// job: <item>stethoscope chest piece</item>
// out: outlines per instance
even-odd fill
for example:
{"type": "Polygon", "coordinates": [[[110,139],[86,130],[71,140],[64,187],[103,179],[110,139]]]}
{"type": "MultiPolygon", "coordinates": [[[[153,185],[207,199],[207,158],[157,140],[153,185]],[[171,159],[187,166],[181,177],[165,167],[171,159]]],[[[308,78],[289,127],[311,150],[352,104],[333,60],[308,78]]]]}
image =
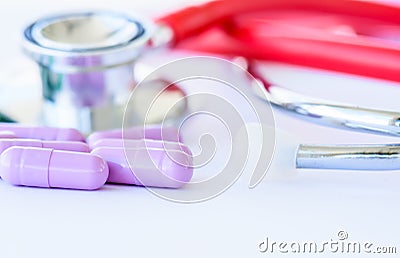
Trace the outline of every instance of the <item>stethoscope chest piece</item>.
{"type": "Polygon", "coordinates": [[[84,13],[74,13],[43,18],[35,22],[26,28],[24,32],[24,51],[39,64],[43,88],[44,105],[43,110],[43,121],[45,125],[74,127],[85,132],[111,128],[122,124],[124,107],[134,84],[134,77],[133,70],[135,62],[146,47],[152,33],[153,28],[151,24],[140,20],[135,20],[128,16],[121,14],[106,12],[88,12],[84,13]]]}

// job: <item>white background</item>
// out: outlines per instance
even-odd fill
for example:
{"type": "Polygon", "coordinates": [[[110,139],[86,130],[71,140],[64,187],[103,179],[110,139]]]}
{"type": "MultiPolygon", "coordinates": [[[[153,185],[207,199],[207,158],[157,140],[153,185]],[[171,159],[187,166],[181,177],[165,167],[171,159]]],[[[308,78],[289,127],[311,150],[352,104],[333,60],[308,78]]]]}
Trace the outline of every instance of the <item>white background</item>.
{"type": "MultiPolygon", "coordinates": [[[[145,189],[137,187],[109,185],[98,191],[91,192],[14,187],[0,181],[0,257],[119,257],[252,257],[273,256],[258,252],[258,243],[268,237],[273,241],[314,241],[318,243],[337,238],[337,232],[341,230],[348,232],[350,241],[371,242],[378,246],[395,246],[400,253],[399,192],[400,171],[389,172],[296,170],[294,166],[295,149],[298,143],[307,143],[398,142],[398,138],[392,138],[332,129],[307,123],[275,110],[277,133],[277,146],[272,166],[263,182],[254,189],[247,189],[251,170],[246,171],[236,184],[222,195],[206,202],[188,205],[172,203],[158,198],[145,189]]],[[[40,98],[40,87],[37,82],[37,72],[34,65],[20,53],[19,44],[23,27],[31,21],[46,14],[68,10],[105,9],[131,11],[144,15],[154,15],[186,5],[189,1],[171,1],[164,3],[153,1],[49,1],[42,0],[33,2],[13,1],[0,7],[0,30],[2,34],[0,46],[0,108],[22,121],[31,123],[40,98]]],[[[400,84],[347,76],[269,62],[265,67],[265,74],[274,82],[318,95],[326,96],[346,102],[350,101],[370,107],[400,110],[400,84]]],[[[324,254],[335,258],[339,254],[324,254]]],[[[296,253],[293,257],[308,257],[296,253]]]]}

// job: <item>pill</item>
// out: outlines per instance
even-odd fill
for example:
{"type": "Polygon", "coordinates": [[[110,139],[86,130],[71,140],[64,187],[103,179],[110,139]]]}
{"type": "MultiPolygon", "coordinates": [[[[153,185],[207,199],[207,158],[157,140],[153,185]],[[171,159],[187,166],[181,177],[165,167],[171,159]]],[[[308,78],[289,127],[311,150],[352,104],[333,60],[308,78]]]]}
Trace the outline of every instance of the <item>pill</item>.
{"type": "Polygon", "coordinates": [[[4,123],[0,123],[0,131],[10,131],[14,133],[18,138],[24,138],[46,140],[71,141],[80,141],[84,142],[84,138],[82,134],[78,130],[71,128],[61,128],[47,127],[25,126],[20,124],[4,123]]]}
{"type": "Polygon", "coordinates": [[[103,186],[107,179],[108,175],[108,167],[106,162],[100,157],[89,153],[55,150],[48,148],[22,147],[11,147],[4,151],[0,157],[0,175],[2,179],[14,185],[32,186],[36,187],[59,188],[94,190],[103,186]]]}
{"type": "Polygon", "coordinates": [[[52,148],[58,150],[64,150],[82,152],[88,152],[90,151],[89,147],[86,143],[75,141],[45,141],[34,139],[0,139],[0,154],[5,150],[13,146],[20,146],[44,148],[52,148]]]}
{"type": "Polygon", "coordinates": [[[9,131],[3,130],[5,131],[0,131],[0,139],[6,139],[11,138],[9,139],[14,138],[18,138],[15,133],[11,132],[13,131],[9,131]]]}
{"type": "Polygon", "coordinates": [[[185,152],[188,156],[192,156],[190,149],[185,145],[179,142],[174,142],[158,140],[147,139],[133,140],[128,139],[126,140],[115,138],[108,138],[104,139],[101,139],[95,142],[90,148],[93,149],[100,147],[114,147],[137,148],[154,148],[172,150],[180,150],[185,152]]]}
{"type": "Polygon", "coordinates": [[[139,126],[128,128],[123,130],[121,129],[117,129],[105,131],[100,131],[93,133],[87,138],[87,142],[90,146],[94,144],[98,140],[107,138],[132,139],[143,139],[143,138],[156,140],[173,141],[182,141],[178,128],[174,127],[168,127],[160,125],[152,125],[150,126],[139,126]]]}
{"type": "Polygon", "coordinates": [[[192,157],[183,151],[175,150],[169,150],[158,148],[147,149],[138,147],[138,148],[105,147],[99,147],[90,152],[101,157],[108,163],[109,169],[109,176],[107,182],[134,185],[170,188],[178,188],[182,187],[190,181],[193,175],[192,157]],[[126,157],[130,158],[128,162],[126,157]]]}

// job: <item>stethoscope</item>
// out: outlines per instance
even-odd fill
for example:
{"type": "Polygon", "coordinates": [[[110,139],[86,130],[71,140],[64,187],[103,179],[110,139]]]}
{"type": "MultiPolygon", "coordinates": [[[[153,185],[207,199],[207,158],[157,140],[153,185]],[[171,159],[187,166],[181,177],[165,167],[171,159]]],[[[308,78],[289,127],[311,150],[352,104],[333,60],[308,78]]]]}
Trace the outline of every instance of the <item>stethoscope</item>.
{"type": "MultiPolygon", "coordinates": [[[[398,136],[400,132],[400,113],[349,106],[314,99],[269,83],[257,70],[255,60],[271,60],[400,82],[400,7],[370,2],[347,0],[331,0],[327,1],[313,0],[302,1],[294,0],[256,0],[252,1],[228,0],[210,2],[181,10],[157,19],[152,23],[122,15],[102,12],[79,13],[49,17],[35,22],[25,30],[25,50],[40,64],[42,76],[48,90],[46,98],[53,103],[57,102],[58,90],[63,86],[55,79],[66,74],[70,77],[69,84],[82,74],[92,73],[97,78],[85,77],[89,81],[98,81],[108,76],[108,72],[116,68],[132,65],[143,52],[162,46],[174,47],[242,57],[247,60],[247,69],[257,81],[252,86],[262,83],[264,100],[268,101],[278,107],[325,124],[352,129],[398,136]]],[[[339,168],[345,164],[351,168],[360,169],[368,167],[360,164],[357,160],[369,157],[382,163],[376,169],[390,169],[389,164],[381,161],[392,158],[400,153],[400,146],[371,146],[299,146],[297,162],[298,167],[316,167],[339,168]]],[[[84,106],[93,105],[83,98],[78,104],[84,106]]]]}

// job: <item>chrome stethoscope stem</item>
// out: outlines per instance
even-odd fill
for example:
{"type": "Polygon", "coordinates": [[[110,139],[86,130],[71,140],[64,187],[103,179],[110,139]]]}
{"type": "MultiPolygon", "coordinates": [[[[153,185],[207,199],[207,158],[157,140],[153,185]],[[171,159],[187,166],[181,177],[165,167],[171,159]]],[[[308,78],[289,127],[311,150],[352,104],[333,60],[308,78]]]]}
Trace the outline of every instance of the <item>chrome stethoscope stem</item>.
{"type": "Polygon", "coordinates": [[[348,129],[365,132],[379,134],[395,136],[400,136],[400,113],[391,111],[372,109],[346,105],[308,97],[280,86],[274,85],[270,85],[266,87],[260,86],[260,82],[254,82],[253,88],[258,95],[263,99],[271,102],[274,106],[301,116],[305,119],[315,123],[337,128],[348,129]]]}
{"type": "Polygon", "coordinates": [[[400,144],[382,144],[378,145],[374,144],[364,145],[359,144],[347,145],[303,145],[303,144],[298,147],[296,158],[296,168],[337,169],[362,170],[395,170],[400,169],[400,144]]]}

